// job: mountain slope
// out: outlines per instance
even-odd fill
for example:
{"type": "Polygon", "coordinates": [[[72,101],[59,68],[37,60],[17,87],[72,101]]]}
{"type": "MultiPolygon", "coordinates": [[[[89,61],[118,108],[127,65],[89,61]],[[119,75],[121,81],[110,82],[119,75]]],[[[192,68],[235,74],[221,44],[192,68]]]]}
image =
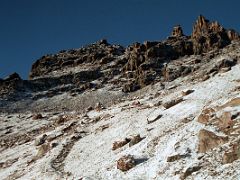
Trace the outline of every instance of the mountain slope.
{"type": "Polygon", "coordinates": [[[34,64],[30,76],[30,80],[22,80],[16,73],[0,82],[0,123],[0,175],[2,179],[194,179],[239,179],[240,151],[239,140],[240,128],[240,47],[239,36],[234,31],[226,30],[217,23],[211,23],[201,16],[197,20],[192,36],[185,36],[179,26],[175,28],[171,38],[163,42],[147,42],[143,45],[137,44],[126,48],[116,45],[109,45],[105,40],[81,49],[67,52],[63,51],[56,55],[45,56],[34,64]],[[189,48],[181,49],[185,44],[189,48]]]}

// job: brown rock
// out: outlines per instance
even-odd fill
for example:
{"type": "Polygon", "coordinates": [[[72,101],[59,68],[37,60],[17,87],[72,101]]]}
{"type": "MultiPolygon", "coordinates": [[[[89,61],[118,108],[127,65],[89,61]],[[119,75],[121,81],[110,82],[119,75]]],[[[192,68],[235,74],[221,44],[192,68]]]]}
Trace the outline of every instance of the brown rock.
{"type": "Polygon", "coordinates": [[[182,96],[185,96],[190,94],[194,92],[194,90],[185,90],[187,91],[182,91],[182,96]]]}
{"type": "Polygon", "coordinates": [[[233,144],[231,147],[230,151],[224,153],[223,158],[223,164],[231,163],[240,158],[240,147],[239,143],[235,143],[237,144],[233,144]]]}
{"type": "Polygon", "coordinates": [[[68,120],[67,119],[65,116],[61,115],[55,120],[55,124],[58,125],[65,124],[63,123],[68,120]]]}
{"type": "Polygon", "coordinates": [[[180,177],[181,180],[184,180],[185,179],[193,173],[200,170],[201,168],[201,166],[192,166],[194,167],[190,167],[186,169],[184,173],[182,173],[182,175],[180,177]]]}
{"type": "Polygon", "coordinates": [[[222,131],[227,133],[232,128],[234,124],[234,121],[232,120],[232,116],[231,112],[224,112],[220,118],[219,117],[218,126],[221,131],[222,129],[222,131]]]}
{"type": "Polygon", "coordinates": [[[44,144],[47,138],[47,136],[45,133],[43,136],[37,139],[36,138],[35,144],[36,146],[40,146],[40,145],[44,144]]]}
{"type": "Polygon", "coordinates": [[[175,155],[167,157],[167,162],[173,162],[178,160],[182,158],[183,157],[179,154],[178,154],[176,155],[175,155]]]}
{"type": "Polygon", "coordinates": [[[122,157],[117,161],[117,169],[121,170],[122,171],[127,171],[135,166],[136,166],[136,162],[133,156],[131,155],[126,155],[122,157]]]}
{"type": "Polygon", "coordinates": [[[199,123],[206,124],[209,122],[211,117],[215,114],[215,110],[211,108],[207,108],[206,110],[205,108],[199,116],[197,120],[199,123]]]}
{"type": "Polygon", "coordinates": [[[132,137],[130,142],[129,143],[129,147],[130,147],[138,143],[144,139],[144,138],[140,136],[140,134],[137,135],[132,137]]]}
{"type": "Polygon", "coordinates": [[[50,149],[50,144],[48,143],[49,144],[44,144],[39,147],[38,152],[34,159],[36,160],[42,158],[50,149]]]}
{"type": "Polygon", "coordinates": [[[113,143],[112,151],[113,150],[114,150],[118,149],[122,147],[131,141],[132,140],[128,138],[124,138],[126,139],[122,141],[117,141],[113,143]]]}
{"type": "Polygon", "coordinates": [[[199,142],[198,147],[198,152],[200,153],[204,153],[211,150],[212,149],[219,146],[220,145],[224,144],[228,141],[228,137],[223,137],[215,135],[213,132],[208,131],[204,129],[200,130],[200,131],[198,135],[199,142]]]}
{"type": "Polygon", "coordinates": [[[222,48],[230,44],[232,40],[238,39],[239,37],[237,34],[232,31],[228,31],[223,28],[218,22],[211,22],[201,15],[200,15],[197,20],[193,28],[193,31],[191,37],[193,41],[193,48],[194,54],[199,54],[211,51],[211,50],[216,49],[222,48]]]}
{"type": "Polygon", "coordinates": [[[227,31],[228,37],[231,41],[234,40],[239,40],[240,36],[239,35],[236,31],[231,29],[232,30],[229,30],[227,31]]]}
{"type": "Polygon", "coordinates": [[[42,119],[43,118],[42,114],[34,114],[32,118],[34,120],[42,119]]]}
{"type": "Polygon", "coordinates": [[[180,25],[178,25],[174,27],[171,35],[174,37],[179,37],[184,36],[183,31],[180,25]]]}
{"type": "Polygon", "coordinates": [[[163,106],[167,109],[168,109],[182,102],[183,100],[184,102],[183,98],[179,98],[172,100],[164,103],[163,106]]]}

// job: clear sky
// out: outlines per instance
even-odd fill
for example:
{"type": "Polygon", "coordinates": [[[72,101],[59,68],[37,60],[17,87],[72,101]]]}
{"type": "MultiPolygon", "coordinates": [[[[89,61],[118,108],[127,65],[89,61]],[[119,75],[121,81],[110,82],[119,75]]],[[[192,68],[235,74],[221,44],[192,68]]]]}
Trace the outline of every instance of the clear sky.
{"type": "Polygon", "coordinates": [[[1,24],[0,31],[0,78],[3,78],[13,72],[19,73],[22,77],[26,79],[30,70],[32,63],[45,54],[50,54],[55,53],[63,49],[77,48],[96,41],[105,37],[111,43],[121,44],[125,46],[135,42],[142,42],[146,40],[159,40],[163,39],[169,35],[174,25],[181,24],[184,30],[185,34],[190,34],[194,23],[198,15],[202,14],[210,20],[217,20],[225,27],[234,29],[240,31],[240,0],[0,0],[0,20],[1,24]]]}

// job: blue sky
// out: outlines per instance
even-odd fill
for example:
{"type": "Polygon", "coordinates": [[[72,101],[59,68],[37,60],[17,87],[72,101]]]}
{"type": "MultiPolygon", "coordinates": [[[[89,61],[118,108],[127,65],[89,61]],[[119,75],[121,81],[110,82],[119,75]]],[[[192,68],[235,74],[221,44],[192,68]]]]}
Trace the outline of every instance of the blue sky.
{"type": "Polygon", "coordinates": [[[210,20],[217,20],[225,27],[234,29],[240,32],[240,13],[239,9],[240,5],[240,0],[231,0],[227,1],[223,0],[0,0],[0,20],[1,24],[0,33],[0,78],[3,78],[13,72],[19,73],[22,77],[26,79],[30,70],[32,63],[45,54],[50,54],[55,53],[63,49],[77,48],[96,41],[105,37],[111,43],[121,44],[125,46],[135,42],[142,42],[146,40],[159,40],[163,39],[169,35],[174,25],[181,24],[184,30],[185,34],[190,34],[194,23],[198,15],[202,14],[210,20]]]}

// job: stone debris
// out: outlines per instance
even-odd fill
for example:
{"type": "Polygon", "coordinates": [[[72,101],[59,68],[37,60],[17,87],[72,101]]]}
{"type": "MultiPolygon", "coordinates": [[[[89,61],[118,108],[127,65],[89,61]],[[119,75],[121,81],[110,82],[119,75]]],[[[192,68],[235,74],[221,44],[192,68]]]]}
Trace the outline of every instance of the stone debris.
{"type": "Polygon", "coordinates": [[[41,138],[36,139],[35,144],[35,146],[39,146],[45,143],[46,139],[47,139],[47,135],[45,134],[40,137],[41,138]]]}

